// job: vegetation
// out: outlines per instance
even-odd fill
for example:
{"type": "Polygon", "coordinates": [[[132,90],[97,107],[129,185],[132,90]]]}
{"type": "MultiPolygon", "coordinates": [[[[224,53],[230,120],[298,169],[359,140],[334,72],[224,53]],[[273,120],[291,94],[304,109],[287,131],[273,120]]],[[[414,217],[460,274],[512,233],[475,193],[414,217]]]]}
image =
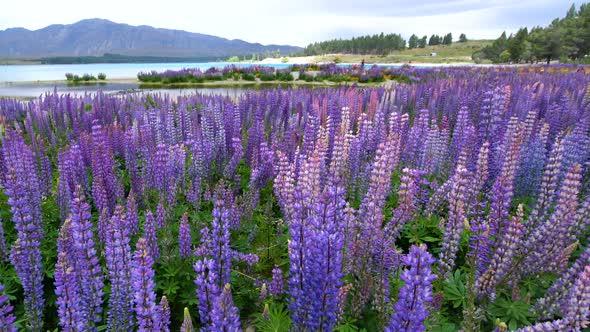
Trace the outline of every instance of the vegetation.
{"type": "Polygon", "coordinates": [[[432,35],[429,40],[428,43],[429,46],[439,45],[443,44],[444,45],[449,45],[451,44],[453,40],[452,35],[453,34],[449,33],[444,36],[444,37],[436,35],[432,35]]]}
{"type": "Polygon", "coordinates": [[[396,51],[385,56],[379,55],[339,54],[319,56],[314,57],[314,61],[319,62],[333,62],[340,61],[344,63],[355,63],[359,64],[363,60],[367,63],[381,63],[385,64],[400,63],[473,63],[472,54],[491,44],[493,41],[485,40],[469,40],[465,43],[455,42],[449,45],[442,45],[428,46],[427,44],[422,48],[407,48],[400,51],[396,51]],[[435,52],[438,56],[430,56],[435,52]]]}
{"type": "Polygon", "coordinates": [[[334,53],[365,54],[381,54],[385,55],[393,51],[405,49],[406,41],[398,34],[382,34],[369,35],[358,37],[354,37],[351,39],[337,39],[309,44],[304,50],[304,55],[316,55],[334,53]]]}
{"type": "Polygon", "coordinates": [[[181,83],[201,83],[209,81],[240,80],[251,81],[258,80],[262,82],[279,81],[286,82],[295,80],[292,72],[299,72],[298,79],[307,82],[322,82],[326,81],[339,83],[344,82],[377,83],[392,80],[407,82],[411,81],[407,76],[414,71],[410,67],[392,68],[385,66],[362,66],[358,65],[348,66],[339,66],[335,64],[327,64],[317,65],[312,64],[308,65],[294,65],[284,69],[277,70],[269,66],[238,66],[232,65],[221,68],[211,68],[204,72],[198,69],[187,68],[177,71],[170,70],[163,72],[138,73],[138,78],[141,82],[148,83],[176,84],[181,83]]]}
{"type": "MultiPolygon", "coordinates": [[[[590,91],[584,65],[514,67],[402,68],[414,84],[399,84],[389,89],[346,86],[331,89],[283,88],[247,93],[237,98],[196,93],[172,98],[166,94],[116,95],[105,94],[74,96],[50,92],[28,102],[0,98],[0,330],[47,331],[332,331],[583,331],[590,319],[590,253],[589,234],[590,191],[590,91]]],[[[298,66],[303,74],[340,71],[339,67],[298,66]]]]}
{"type": "Polygon", "coordinates": [[[530,63],[544,61],[548,63],[553,60],[575,61],[582,62],[590,62],[588,58],[590,54],[590,2],[582,5],[577,9],[573,4],[564,17],[553,21],[547,27],[520,28],[517,33],[507,37],[505,32],[489,46],[473,54],[473,59],[488,59],[495,63],[505,63],[509,62],[516,63],[530,63]]]}
{"type": "MultiPolygon", "coordinates": [[[[91,74],[85,73],[85,74],[81,76],[72,74],[73,73],[66,73],[65,76],[67,81],[70,82],[76,83],[83,82],[87,82],[96,81],[97,77],[96,77],[91,74]]],[[[102,73],[98,74],[98,79],[101,80],[106,80],[106,74],[102,73]]]]}

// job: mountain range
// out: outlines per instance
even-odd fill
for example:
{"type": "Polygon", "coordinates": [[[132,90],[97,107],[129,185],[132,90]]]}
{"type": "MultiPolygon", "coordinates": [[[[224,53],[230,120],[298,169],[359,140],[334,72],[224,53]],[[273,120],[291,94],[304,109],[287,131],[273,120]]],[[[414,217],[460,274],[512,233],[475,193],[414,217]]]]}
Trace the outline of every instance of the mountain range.
{"type": "Polygon", "coordinates": [[[117,23],[102,19],[87,19],[71,24],[63,25],[59,24],[51,25],[41,29],[32,31],[24,28],[11,28],[0,31],[0,56],[11,57],[84,56],[101,56],[106,53],[133,56],[192,57],[226,57],[236,55],[247,55],[278,51],[285,55],[303,50],[299,47],[286,45],[264,45],[257,43],[251,43],[237,39],[231,40],[215,36],[178,30],[162,29],[144,25],[138,26],[117,23]]]}

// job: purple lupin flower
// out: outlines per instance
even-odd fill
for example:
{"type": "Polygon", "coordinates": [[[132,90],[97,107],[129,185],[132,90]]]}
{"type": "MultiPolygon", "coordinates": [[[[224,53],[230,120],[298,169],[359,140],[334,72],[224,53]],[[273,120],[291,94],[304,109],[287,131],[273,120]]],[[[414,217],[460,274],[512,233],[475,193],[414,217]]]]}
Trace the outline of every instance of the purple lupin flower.
{"type": "Polygon", "coordinates": [[[568,295],[567,300],[562,310],[564,318],[548,322],[539,323],[535,325],[516,330],[516,331],[523,332],[581,331],[588,327],[590,314],[590,266],[586,266],[582,272],[578,276],[573,286],[568,295]]]}
{"type": "Polygon", "coordinates": [[[576,241],[573,235],[577,229],[576,221],[577,217],[576,213],[579,204],[578,197],[580,191],[582,174],[580,165],[573,165],[566,175],[558,194],[557,203],[549,219],[538,226],[526,240],[523,245],[522,251],[526,257],[523,262],[524,273],[534,273],[542,271],[555,272],[563,271],[563,261],[557,259],[563,252],[564,248],[576,241]]]}
{"type": "Polygon", "coordinates": [[[156,214],[157,228],[162,228],[166,226],[166,210],[164,206],[163,199],[161,199],[157,207],[156,214]]]}
{"type": "Polygon", "coordinates": [[[405,283],[400,290],[397,302],[394,307],[395,311],[393,314],[385,331],[416,332],[425,330],[424,320],[429,316],[428,305],[432,300],[432,281],[436,278],[430,269],[435,260],[427,251],[426,246],[417,246],[413,245],[408,254],[402,258],[403,263],[410,267],[402,272],[401,278],[405,283]]]}
{"type": "Polygon", "coordinates": [[[184,316],[182,324],[180,330],[180,332],[193,332],[195,331],[192,323],[192,319],[189,312],[188,308],[185,307],[184,310],[184,316]]]}
{"type": "Polygon", "coordinates": [[[398,192],[398,206],[394,211],[389,223],[386,226],[385,231],[389,240],[394,241],[405,224],[410,221],[416,209],[415,197],[418,193],[418,188],[416,178],[419,178],[418,172],[405,167],[402,171],[402,176],[400,186],[398,192]]]}
{"type": "Polygon", "coordinates": [[[16,319],[12,312],[13,308],[9,302],[9,298],[4,293],[4,285],[0,284],[0,331],[9,332],[13,332],[18,331],[14,324],[16,319]]]}
{"type": "Polygon", "coordinates": [[[136,313],[138,327],[138,331],[158,331],[160,319],[159,314],[159,309],[156,304],[156,300],[154,276],[155,274],[152,266],[154,262],[150,254],[148,244],[145,238],[140,238],[137,243],[132,263],[132,283],[134,294],[134,301],[135,305],[134,309],[136,313]]]}
{"type": "Polygon", "coordinates": [[[563,306],[567,299],[566,297],[569,291],[573,286],[578,277],[584,270],[586,266],[590,265],[590,245],[583,252],[569,268],[566,272],[561,275],[549,288],[543,298],[538,299],[534,307],[535,312],[542,318],[549,318],[563,306]]]}
{"type": "Polygon", "coordinates": [[[135,196],[132,189],[129,193],[126,206],[126,218],[125,218],[130,235],[136,235],[139,230],[139,221],[137,208],[135,200],[135,196]]]}
{"type": "Polygon", "coordinates": [[[144,237],[147,243],[148,249],[150,252],[150,257],[155,261],[159,259],[160,255],[160,250],[159,250],[155,219],[151,211],[147,211],[145,216],[144,229],[144,237]]]}
{"type": "Polygon", "coordinates": [[[115,171],[115,163],[111,146],[110,146],[106,132],[99,123],[98,120],[94,120],[92,126],[92,159],[91,166],[93,175],[92,188],[92,195],[98,211],[106,209],[109,214],[113,212],[117,198],[121,198],[122,189],[121,185],[117,178],[115,171]]]}
{"type": "Polygon", "coordinates": [[[225,206],[221,192],[218,192],[214,200],[214,208],[212,212],[213,220],[211,224],[211,239],[212,243],[209,246],[209,252],[214,262],[214,272],[219,279],[215,282],[220,290],[224,285],[230,281],[231,265],[231,253],[229,244],[230,240],[229,223],[229,211],[225,206]]]}
{"type": "Polygon", "coordinates": [[[64,331],[77,331],[85,328],[84,320],[81,319],[80,310],[81,301],[76,272],[72,259],[72,250],[73,252],[71,233],[71,223],[70,219],[66,219],[62,225],[58,239],[58,256],[54,274],[54,279],[55,291],[57,298],[56,302],[58,309],[59,324],[64,331]]]}
{"type": "Polygon", "coordinates": [[[105,258],[108,271],[108,275],[111,285],[111,292],[109,298],[107,323],[110,329],[117,329],[126,330],[133,329],[133,295],[131,279],[131,265],[132,257],[129,236],[128,222],[124,220],[125,214],[122,207],[119,205],[115,208],[115,212],[107,227],[105,245],[105,258]]]}
{"type": "MultiPolygon", "coordinates": [[[[554,332],[567,331],[564,320],[556,320],[552,321],[539,323],[531,326],[524,327],[520,329],[515,330],[514,332],[554,332]]],[[[501,331],[500,328],[496,330],[501,331]]]]}
{"type": "Polygon", "coordinates": [[[169,332],[170,330],[169,325],[170,327],[170,321],[171,317],[170,306],[166,296],[162,296],[160,302],[159,306],[160,310],[160,327],[159,331],[165,332],[169,332]]]}
{"type": "Polygon", "coordinates": [[[73,246],[75,253],[75,265],[80,282],[80,290],[82,314],[82,319],[85,319],[87,328],[91,329],[95,329],[94,324],[100,322],[101,318],[103,299],[103,277],[101,268],[96,252],[90,212],[90,206],[84,201],[84,195],[80,186],[77,186],[75,196],[71,203],[71,229],[73,242],[73,246]]]}
{"type": "Polygon", "coordinates": [[[194,266],[194,269],[197,275],[194,283],[197,287],[196,292],[197,298],[199,301],[198,307],[201,323],[206,326],[211,322],[211,316],[210,318],[213,303],[219,295],[219,289],[216,283],[218,278],[215,272],[215,262],[211,259],[206,258],[197,261],[194,266]]]}
{"type": "Polygon", "coordinates": [[[231,158],[228,162],[225,168],[223,173],[225,177],[229,179],[233,177],[234,174],[239,163],[243,156],[243,149],[241,139],[238,137],[232,137],[232,144],[233,154],[231,158]]]}
{"type": "Polygon", "coordinates": [[[563,309],[564,318],[563,319],[568,327],[573,331],[578,331],[587,327],[588,327],[590,314],[590,266],[586,266],[584,270],[580,274],[573,287],[568,295],[568,299],[563,309]]]}
{"type": "Polygon", "coordinates": [[[229,284],[226,284],[221,293],[217,298],[212,308],[211,315],[211,323],[209,330],[213,332],[224,332],[228,331],[237,332],[241,331],[238,309],[234,305],[231,293],[231,289],[229,284]]]}
{"type": "Polygon", "coordinates": [[[168,151],[168,147],[164,144],[158,144],[156,148],[153,165],[154,188],[162,192],[166,190],[167,178],[167,169],[168,151]]]}
{"type": "Polygon", "coordinates": [[[263,300],[267,298],[268,294],[268,290],[266,282],[263,282],[263,283],[260,289],[260,293],[258,298],[259,300],[263,300]]]}
{"type": "Polygon", "coordinates": [[[511,217],[509,221],[505,221],[503,228],[503,233],[498,242],[497,247],[491,258],[488,268],[476,281],[474,286],[479,294],[488,296],[492,299],[495,299],[495,288],[507,277],[513,264],[514,258],[517,254],[521,244],[524,227],[522,223],[524,214],[522,205],[519,205],[516,216],[511,217]]]}
{"type": "Polygon", "coordinates": [[[441,252],[440,263],[440,275],[446,278],[450,276],[455,265],[455,259],[457,251],[459,247],[459,243],[466,221],[466,212],[467,198],[469,194],[469,186],[470,174],[464,166],[459,163],[452,181],[452,186],[449,198],[449,210],[448,219],[445,224],[444,231],[444,235],[441,252]]]}
{"type": "Polygon", "coordinates": [[[43,276],[42,255],[40,247],[43,236],[43,223],[41,215],[41,198],[39,181],[32,151],[25,143],[23,137],[10,130],[4,138],[2,145],[6,170],[4,186],[5,192],[8,197],[8,202],[17,234],[17,239],[11,249],[10,260],[21,283],[24,291],[24,302],[27,319],[27,327],[33,331],[41,331],[43,323],[43,309],[44,305],[43,292],[43,276]]]}
{"type": "Polygon", "coordinates": [[[342,269],[344,236],[343,231],[343,226],[345,202],[344,198],[345,194],[344,189],[337,186],[329,186],[322,195],[317,198],[309,217],[309,226],[312,228],[309,241],[306,245],[306,255],[305,278],[303,292],[309,300],[306,307],[307,315],[303,321],[304,326],[310,330],[331,331],[335,325],[338,308],[338,296],[343,274],[342,269]]]}
{"type": "Polygon", "coordinates": [[[559,177],[560,177],[564,151],[564,147],[560,139],[557,139],[554,144],[548,161],[543,172],[542,180],[538,197],[537,202],[528,219],[526,227],[527,229],[527,236],[532,234],[537,228],[538,224],[542,223],[546,219],[550,207],[554,201],[556,191],[559,184],[559,177]]]}
{"type": "Polygon", "coordinates": [[[279,297],[283,294],[284,290],[284,281],[282,271],[278,266],[275,266],[272,271],[272,278],[269,289],[271,297],[272,296],[279,297]]]}
{"type": "Polygon", "coordinates": [[[190,257],[192,253],[191,246],[191,232],[190,225],[188,221],[188,214],[185,212],[182,217],[179,227],[179,233],[178,237],[179,247],[179,254],[181,258],[186,258],[190,257]]]}
{"type": "Polygon", "coordinates": [[[2,218],[0,218],[0,262],[6,262],[8,259],[8,251],[6,245],[3,222],[2,218]]]}

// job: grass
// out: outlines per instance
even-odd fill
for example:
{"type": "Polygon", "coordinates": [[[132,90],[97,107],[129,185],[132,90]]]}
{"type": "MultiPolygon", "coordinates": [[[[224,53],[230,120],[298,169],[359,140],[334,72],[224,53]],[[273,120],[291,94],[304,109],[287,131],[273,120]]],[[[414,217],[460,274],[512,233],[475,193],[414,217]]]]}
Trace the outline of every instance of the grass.
{"type": "Polygon", "coordinates": [[[455,63],[462,62],[473,63],[471,56],[475,51],[480,50],[484,47],[489,45],[494,41],[490,40],[475,40],[464,43],[455,42],[450,45],[425,46],[425,48],[407,49],[395,52],[385,56],[375,55],[365,55],[339,54],[320,56],[316,57],[316,62],[329,62],[334,61],[338,57],[341,62],[348,63],[359,63],[364,59],[366,63],[455,63]],[[431,53],[437,53],[437,56],[430,56],[431,53]]]}

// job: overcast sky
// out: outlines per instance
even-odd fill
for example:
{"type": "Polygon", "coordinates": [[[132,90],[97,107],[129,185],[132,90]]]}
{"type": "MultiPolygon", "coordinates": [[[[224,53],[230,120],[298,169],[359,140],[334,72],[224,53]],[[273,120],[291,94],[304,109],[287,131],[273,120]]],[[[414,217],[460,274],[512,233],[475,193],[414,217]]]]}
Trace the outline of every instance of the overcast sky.
{"type": "Polygon", "coordinates": [[[304,46],[311,42],[335,38],[345,38],[372,33],[400,33],[407,39],[413,32],[420,36],[452,32],[456,40],[461,32],[474,39],[495,38],[503,31],[511,32],[522,26],[546,25],[554,18],[563,16],[573,2],[578,6],[584,1],[558,0],[452,0],[448,1],[430,0],[252,0],[102,0],[97,1],[77,0],[53,0],[47,1],[3,0],[0,12],[0,30],[12,27],[23,27],[33,30],[52,24],[67,24],[88,18],[102,18],[133,25],[149,25],[161,28],[178,29],[255,42],[304,46]]]}

